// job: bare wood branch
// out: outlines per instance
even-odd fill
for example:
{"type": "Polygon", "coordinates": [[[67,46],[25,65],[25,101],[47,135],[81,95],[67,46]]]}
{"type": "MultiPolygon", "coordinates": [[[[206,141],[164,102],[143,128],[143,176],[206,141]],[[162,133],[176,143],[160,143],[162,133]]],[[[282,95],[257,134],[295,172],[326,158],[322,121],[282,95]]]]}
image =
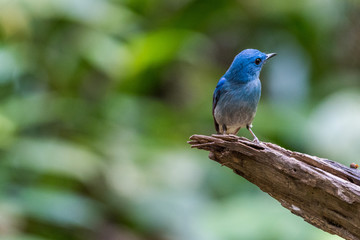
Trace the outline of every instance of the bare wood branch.
{"type": "Polygon", "coordinates": [[[349,168],[336,162],[302,153],[289,151],[274,144],[264,142],[257,144],[246,139],[231,135],[214,135],[210,136],[198,135],[192,135],[188,143],[194,148],[210,151],[209,158],[232,169],[236,173],[256,185],[262,190],[280,202],[282,206],[299,216],[309,223],[325,231],[339,236],[349,240],[360,240],[360,174],[358,170],[349,168]]]}

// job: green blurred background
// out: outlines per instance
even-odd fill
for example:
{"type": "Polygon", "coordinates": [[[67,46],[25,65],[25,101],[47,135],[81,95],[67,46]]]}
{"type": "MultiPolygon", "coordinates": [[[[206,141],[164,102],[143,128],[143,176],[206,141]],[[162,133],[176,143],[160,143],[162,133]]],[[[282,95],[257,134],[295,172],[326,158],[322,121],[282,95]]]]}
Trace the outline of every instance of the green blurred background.
{"type": "MultiPolygon", "coordinates": [[[[208,152],[191,149],[186,142],[191,134],[213,134],[214,130],[211,113],[212,94],[218,80],[226,70],[237,53],[246,48],[256,48],[265,52],[277,52],[278,56],[265,66],[261,75],[263,92],[253,130],[261,140],[273,142],[290,149],[329,158],[348,165],[359,160],[360,151],[360,3],[356,1],[322,0],[289,1],[275,0],[227,1],[207,0],[0,0],[0,239],[21,240],[67,239],[152,240],[263,240],[314,239],[318,240],[341,239],[313,227],[283,208],[273,199],[253,185],[207,158],[208,152]]],[[[246,130],[241,130],[240,135],[252,137],[246,130]]]]}

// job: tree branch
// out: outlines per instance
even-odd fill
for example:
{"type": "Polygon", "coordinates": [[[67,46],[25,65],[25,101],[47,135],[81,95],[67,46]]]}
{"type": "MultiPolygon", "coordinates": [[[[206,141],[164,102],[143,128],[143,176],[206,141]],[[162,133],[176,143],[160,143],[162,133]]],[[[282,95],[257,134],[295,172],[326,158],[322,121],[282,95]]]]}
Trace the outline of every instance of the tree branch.
{"type": "Polygon", "coordinates": [[[198,135],[193,135],[188,143],[192,145],[191,147],[210,151],[209,158],[232,169],[236,173],[256,185],[262,190],[280,202],[282,206],[299,216],[309,223],[325,231],[339,236],[349,240],[360,240],[360,174],[358,170],[349,168],[336,162],[305,154],[287,150],[271,143],[256,144],[246,139],[231,135],[214,135],[210,136],[198,135]]]}

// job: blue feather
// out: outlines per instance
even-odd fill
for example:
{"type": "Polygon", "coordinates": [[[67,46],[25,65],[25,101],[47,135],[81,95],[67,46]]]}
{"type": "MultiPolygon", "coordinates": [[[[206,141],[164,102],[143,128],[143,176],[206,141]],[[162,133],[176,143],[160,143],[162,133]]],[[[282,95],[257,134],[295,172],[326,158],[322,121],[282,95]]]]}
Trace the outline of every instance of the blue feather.
{"type": "Polygon", "coordinates": [[[224,91],[223,86],[225,83],[226,82],[226,78],[224,77],[222,77],[219,81],[215,89],[213,96],[213,104],[212,113],[213,115],[215,128],[218,133],[219,131],[219,125],[216,120],[214,116],[214,112],[215,108],[216,107],[221,95],[224,91]]]}
{"type": "Polygon", "coordinates": [[[251,130],[252,124],[260,97],[261,93],[261,85],[259,77],[263,64],[271,57],[276,55],[274,54],[266,54],[254,49],[246,49],[237,55],[229,68],[222,78],[221,77],[214,91],[213,98],[213,107],[212,111],[216,133],[229,134],[237,134],[240,128],[247,127],[254,137],[254,141],[258,141],[255,135],[251,130]]]}

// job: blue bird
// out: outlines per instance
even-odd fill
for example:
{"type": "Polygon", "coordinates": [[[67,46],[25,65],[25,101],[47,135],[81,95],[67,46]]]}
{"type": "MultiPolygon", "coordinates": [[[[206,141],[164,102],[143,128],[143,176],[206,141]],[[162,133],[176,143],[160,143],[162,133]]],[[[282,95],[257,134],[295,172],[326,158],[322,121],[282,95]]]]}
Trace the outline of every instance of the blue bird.
{"type": "Polygon", "coordinates": [[[213,105],[212,112],[214,120],[215,128],[218,134],[237,134],[241,127],[246,127],[254,137],[253,141],[258,143],[259,141],[251,129],[252,127],[252,122],[255,116],[261,93],[261,83],[259,77],[262,67],[267,61],[269,59],[276,55],[276,53],[265,54],[255,49],[245,49],[236,56],[228,70],[220,79],[215,89],[213,96],[213,105]]]}

